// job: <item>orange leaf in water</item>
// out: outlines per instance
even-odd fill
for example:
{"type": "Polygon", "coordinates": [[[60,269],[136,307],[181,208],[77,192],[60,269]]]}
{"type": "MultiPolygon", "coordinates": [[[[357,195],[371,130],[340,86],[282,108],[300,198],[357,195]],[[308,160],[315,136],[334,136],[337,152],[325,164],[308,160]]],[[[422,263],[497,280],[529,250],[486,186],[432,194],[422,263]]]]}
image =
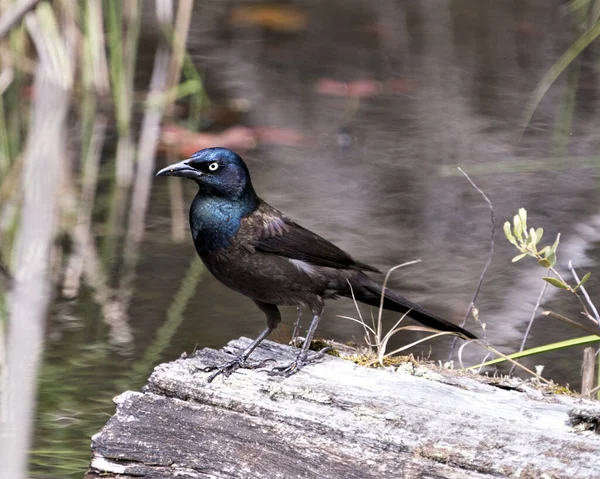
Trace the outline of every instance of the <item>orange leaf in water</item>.
{"type": "Polygon", "coordinates": [[[309,19],[304,11],[289,5],[267,4],[262,5],[242,6],[234,8],[230,16],[230,23],[237,26],[250,25],[258,26],[275,32],[286,33],[294,33],[305,29],[309,19]]]}
{"type": "Polygon", "coordinates": [[[185,158],[190,156],[195,152],[201,149],[213,147],[222,147],[229,148],[236,151],[244,151],[254,148],[256,144],[256,137],[252,129],[240,126],[231,127],[220,132],[194,132],[176,125],[165,125],[161,130],[160,147],[161,151],[169,150],[175,153],[178,157],[185,158]]]}

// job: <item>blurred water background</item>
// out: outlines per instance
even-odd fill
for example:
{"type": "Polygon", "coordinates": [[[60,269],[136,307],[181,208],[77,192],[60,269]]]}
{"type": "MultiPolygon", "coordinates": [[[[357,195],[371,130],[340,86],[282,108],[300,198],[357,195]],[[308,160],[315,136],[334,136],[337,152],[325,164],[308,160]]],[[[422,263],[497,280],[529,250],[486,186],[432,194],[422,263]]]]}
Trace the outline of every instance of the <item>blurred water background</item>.
{"type": "MultiPolygon", "coordinates": [[[[476,303],[490,343],[506,353],[517,350],[547,272],[532,260],[511,264],[515,251],[503,236],[501,224],[525,206],[532,226],[544,228],[548,243],[560,232],[559,270],[572,260],[580,272],[593,272],[586,286],[593,300],[600,292],[597,262],[600,252],[600,212],[598,208],[599,122],[598,41],[598,1],[526,0],[354,0],[258,2],[254,1],[77,0],[0,1],[0,251],[5,274],[0,275],[2,424],[0,458],[10,461],[10,476],[39,478],[82,477],[89,461],[89,441],[113,412],[112,397],[125,390],[140,388],[155,365],[202,347],[218,347],[241,335],[255,337],[265,320],[251,301],[227,289],[208,274],[196,257],[187,225],[187,210],[196,186],[175,178],[153,180],[156,169],[207,146],[227,146],[239,152],[249,165],[255,188],[265,200],[360,259],[383,270],[418,257],[423,262],[395,271],[390,285],[429,309],[457,323],[464,318],[490,249],[490,210],[480,195],[456,169],[460,165],[492,200],[496,221],[495,252],[476,303]],[[558,70],[554,63],[585,34],[588,42],[558,70]],[[542,80],[554,70],[556,82],[542,80]],[[534,94],[541,82],[548,90],[534,94]]],[[[578,389],[583,346],[525,360],[525,365],[545,364],[544,376],[578,389]]],[[[319,336],[363,343],[362,327],[337,315],[358,316],[351,301],[328,302],[319,336]]],[[[551,318],[538,317],[528,347],[580,336],[579,330],[551,318]]],[[[581,307],[570,294],[550,287],[541,306],[579,320],[581,307]]],[[[422,344],[411,351],[417,356],[446,359],[451,341],[446,339],[422,344]]],[[[288,341],[296,310],[284,307],[284,322],[274,339],[288,341]]],[[[466,348],[464,357],[472,364],[484,358],[482,349],[466,348]]],[[[415,334],[395,337],[395,345],[411,341],[415,334]]],[[[466,327],[481,335],[481,327],[471,321],[466,327]]]]}

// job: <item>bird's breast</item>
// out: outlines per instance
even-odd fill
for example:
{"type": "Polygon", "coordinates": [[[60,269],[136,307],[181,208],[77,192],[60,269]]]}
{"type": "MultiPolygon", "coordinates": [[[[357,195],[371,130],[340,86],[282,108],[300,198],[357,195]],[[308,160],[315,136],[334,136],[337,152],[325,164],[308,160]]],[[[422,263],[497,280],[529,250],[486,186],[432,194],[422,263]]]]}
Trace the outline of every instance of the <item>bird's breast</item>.
{"type": "Polygon", "coordinates": [[[196,197],[190,209],[190,215],[189,219],[192,236],[198,253],[215,251],[229,247],[240,227],[242,213],[238,207],[234,204],[222,201],[205,199],[196,197]]]}

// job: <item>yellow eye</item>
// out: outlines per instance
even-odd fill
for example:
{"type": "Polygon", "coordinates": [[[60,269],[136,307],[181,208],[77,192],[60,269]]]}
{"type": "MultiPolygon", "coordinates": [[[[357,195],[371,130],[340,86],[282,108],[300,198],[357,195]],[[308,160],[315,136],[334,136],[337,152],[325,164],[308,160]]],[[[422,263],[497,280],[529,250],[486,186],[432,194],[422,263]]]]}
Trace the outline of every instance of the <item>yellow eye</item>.
{"type": "Polygon", "coordinates": [[[213,172],[217,170],[219,168],[219,164],[216,162],[212,162],[214,163],[210,163],[208,167],[209,171],[213,172]]]}

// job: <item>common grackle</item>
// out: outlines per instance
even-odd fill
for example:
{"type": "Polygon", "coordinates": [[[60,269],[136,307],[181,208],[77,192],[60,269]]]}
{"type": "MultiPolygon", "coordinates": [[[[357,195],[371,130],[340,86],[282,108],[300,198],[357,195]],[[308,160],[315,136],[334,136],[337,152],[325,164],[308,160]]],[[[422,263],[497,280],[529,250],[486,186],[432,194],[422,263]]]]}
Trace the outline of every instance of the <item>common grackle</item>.
{"type": "MultiPolygon", "coordinates": [[[[354,259],[332,243],[294,222],[259,198],[255,192],[246,164],[236,153],[224,148],[207,148],[194,153],[190,158],[160,170],[156,176],[178,176],[194,180],[200,188],[190,207],[189,221],[196,250],[209,271],[226,286],[251,298],[266,316],[266,327],[244,352],[233,360],[215,369],[208,381],[220,374],[227,376],[240,367],[244,367],[250,354],[281,322],[278,305],[306,306],[312,311],[313,319],[300,352],[294,362],[285,368],[276,368],[285,376],[293,374],[309,361],[308,350],[324,308],[324,299],[345,296],[373,306],[380,306],[382,286],[362,271],[378,273],[377,269],[354,259]]],[[[432,314],[393,291],[386,288],[383,303],[384,309],[407,314],[427,327],[455,333],[465,339],[476,339],[475,335],[448,321],[432,314]]]]}

